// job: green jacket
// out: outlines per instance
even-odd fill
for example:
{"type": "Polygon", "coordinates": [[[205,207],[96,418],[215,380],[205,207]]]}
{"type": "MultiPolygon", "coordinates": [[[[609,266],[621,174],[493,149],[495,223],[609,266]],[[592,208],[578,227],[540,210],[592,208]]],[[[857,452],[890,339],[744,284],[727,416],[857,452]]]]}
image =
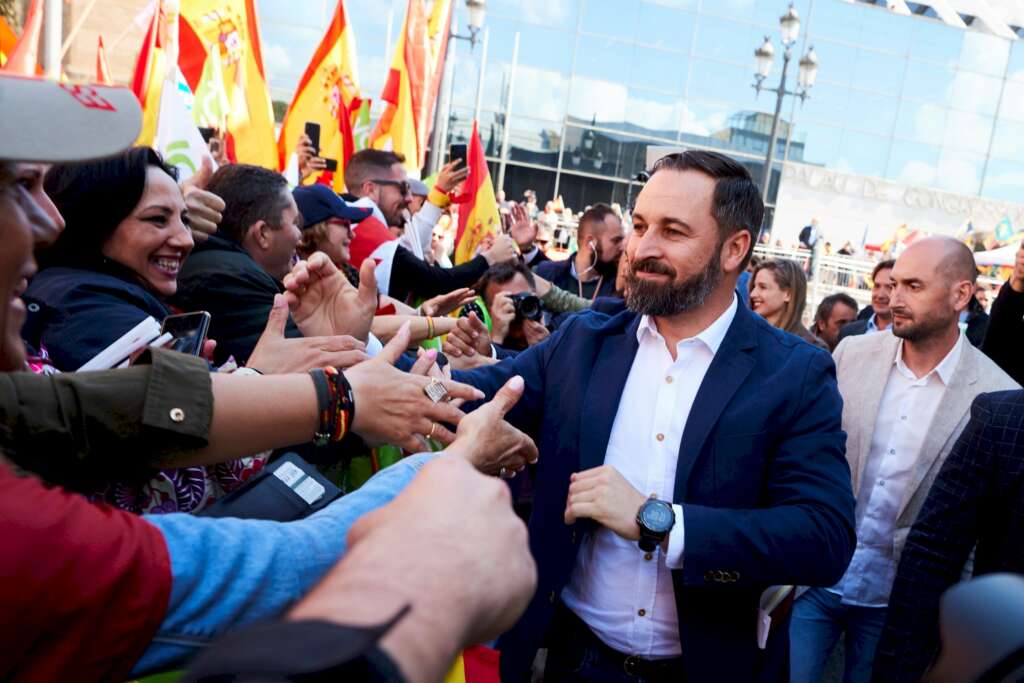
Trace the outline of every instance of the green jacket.
{"type": "Polygon", "coordinates": [[[0,374],[0,451],[10,462],[52,483],[87,491],[108,480],[147,479],[153,469],[165,465],[167,457],[206,447],[214,408],[209,368],[204,360],[166,350],[153,350],[140,358],[139,364],[127,369],[46,376],[23,372],[0,374]]]}

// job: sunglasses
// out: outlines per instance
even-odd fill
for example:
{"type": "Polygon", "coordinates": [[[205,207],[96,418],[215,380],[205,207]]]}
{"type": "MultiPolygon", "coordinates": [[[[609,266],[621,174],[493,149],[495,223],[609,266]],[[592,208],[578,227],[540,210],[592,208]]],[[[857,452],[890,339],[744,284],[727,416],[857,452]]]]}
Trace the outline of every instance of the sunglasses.
{"type": "Polygon", "coordinates": [[[371,182],[381,185],[388,185],[396,187],[404,197],[411,195],[411,186],[408,181],[398,181],[387,179],[372,179],[371,182]]]}

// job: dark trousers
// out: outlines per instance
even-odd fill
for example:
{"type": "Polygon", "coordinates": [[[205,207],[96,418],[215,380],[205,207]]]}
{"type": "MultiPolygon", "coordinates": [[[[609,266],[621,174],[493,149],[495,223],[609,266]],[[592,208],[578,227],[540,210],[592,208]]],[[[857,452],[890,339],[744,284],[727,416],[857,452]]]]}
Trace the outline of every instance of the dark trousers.
{"type": "Polygon", "coordinates": [[[583,621],[563,605],[559,605],[550,632],[544,678],[545,683],[660,683],[664,682],[683,683],[685,680],[681,657],[667,660],[644,660],[621,653],[608,646],[595,635],[583,621]]]}

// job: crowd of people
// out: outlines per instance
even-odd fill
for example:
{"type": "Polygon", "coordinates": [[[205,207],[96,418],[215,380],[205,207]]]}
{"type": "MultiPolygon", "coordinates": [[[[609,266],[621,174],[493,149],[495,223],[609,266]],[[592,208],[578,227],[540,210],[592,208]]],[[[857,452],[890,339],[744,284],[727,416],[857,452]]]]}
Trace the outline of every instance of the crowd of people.
{"type": "MultiPolygon", "coordinates": [[[[1024,252],[986,315],[971,250],[953,238],[924,238],[873,269],[870,307],[840,292],[822,299],[806,327],[807,277],[797,262],[752,256],[765,210],[746,168],[718,152],[686,151],[659,159],[629,212],[599,203],[580,213],[567,259],[547,249],[560,238],[531,195],[521,204],[498,196],[504,225],[468,262],[452,265],[451,201],[467,174],[458,161],[446,164],[430,186],[407,176],[400,156],[380,149],[357,152],[344,166],[345,194],[245,164],[206,165],[186,182],[152,148],[133,147],[139,107],[108,87],[91,92],[118,105],[97,111],[65,106],[69,91],[54,83],[1,78],[0,116],[14,127],[47,118],[52,135],[0,142],[0,272],[7,288],[0,344],[0,530],[4,536],[0,678],[17,681],[113,680],[184,669],[184,680],[321,680],[440,681],[463,649],[485,643],[498,651],[504,681],[819,681],[842,636],[844,681],[917,681],[940,653],[940,597],[964,575],[1024,571],[1024,363],[1024,252]],[[194,354],[142,343],[122,367],[95,365],[132,330],[182,314],[199,314],[206,323],[194,354]],[[104,135],[80,136],[83,125],[103,126],[104,135]]],[[[303,139],[299,167],[304,176],[323,165],[303,139]]]]}

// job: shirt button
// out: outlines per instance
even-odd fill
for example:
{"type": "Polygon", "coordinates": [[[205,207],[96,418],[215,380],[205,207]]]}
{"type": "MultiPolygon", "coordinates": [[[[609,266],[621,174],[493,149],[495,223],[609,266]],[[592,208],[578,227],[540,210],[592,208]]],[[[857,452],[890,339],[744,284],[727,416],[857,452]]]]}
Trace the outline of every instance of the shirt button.
{"type": "Polygon", "coordinates": [[[639,609],[638,612],[638,616],[643,617],[646,615],[646,610],[644,609],[639,609]]]}
{"type": "Polygon", "coordinates": [[[900,419],[904,421],[907,420],[907,416],[904,415],[903,417],[902,415],[900,419]]]}
{"type": "Polygon", "coordinates": [[[647,562],[648,561],[652,560],[653,556],[652,553],[646,553],[644,554],[644,558],[647,562]]]}
{"type": "Polygon", "coordinates": [[[180,423],[184,421],[185,417],[185,413],[182,409],[178,408],[174,408],[169,411],[169,416],[172,421],[176,423],[180,423]]]}
{"type": "Polygon", "coordinates": [[[889,452],[889,454],[895,454],[896,452],[894,449],[890,449],[889,452]]]}
{"type": "Polygon", "coordinates": [[[878,485],[880,487],[884,487],[885,485],[885,481],[883,480],[879,480],[878,485]]]}
{"type": "Polygon", "coordinates": [[[660,442],[664,440],[664,434],[660,433],[659,432],[656,436],[656,439],[660,442]]]}
{"type": "Polygon", "coordinates": [[[669,384],[673,383],[673,381],[674,381],[672,376],[666,376],[665,381],[669,384]]]}

